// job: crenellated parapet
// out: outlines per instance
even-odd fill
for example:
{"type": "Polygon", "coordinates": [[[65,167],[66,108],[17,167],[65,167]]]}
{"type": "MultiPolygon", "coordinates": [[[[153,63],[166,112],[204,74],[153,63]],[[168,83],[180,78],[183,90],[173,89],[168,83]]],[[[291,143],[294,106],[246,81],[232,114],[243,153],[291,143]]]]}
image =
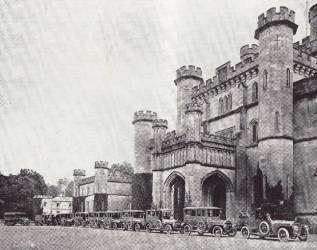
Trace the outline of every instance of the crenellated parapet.
{"type": "Polygon", "coordinates": [[[276,8],[274,7],[267,10],[266,15],[263,12],[258,18],[258,24],[257,28],[255,32],[255,38],[258,39],[261,32],[272,25],[285,24],[292,28],[293,30],[293,34],[295,34],[297,30],[298,26],[295,23],[295,13],[293,10],[289,10],[287,7],[281,6],[280,8],[280,12],[277,12],[276,8]]]}
{"type": "Polygon", "coordinates": [[[85,170],[81,169],[74,169],[73,172],[73,176],[85,176],[85,170]]]}
{"type": "Polygon", "coordinates": [[[204,142],[214,143],[218,144],[229,145],[234,146],[235,145],[235,141],[231,138],[217,135],[213,134],[211,134],[203,133],[201,136],[201,140],[204,142]]]}
{"type": "Polygon", "coordinates": [[[138,111],[134,113],[134,119],[132,123],[135,124],[137,122],[144,121],[149,122],[153,122],[153,120],[157,119],[157,114],[156,112],[148,111],[144,111],[140,110],[142,111],[138,111]]]}
{"type": "Polygon", "coordinates": [[[297,73],[306,77],[310,77],[315,75],[317,71],[317,60],[316,58],[311,56],[305,52],[301,50],[294,49],[294,73],[297,73]]]}
{"type": "Polygon", "coordinates": [[[230,89],[240,85],[240,84],[257,77],[258,75],[258,54],[256,53],[251,61],[240,62],[233,66],[228,65],[226,81],[220,82],[216,76],[209,79],[204,83],[197,86],[193,88],[193,94],[192,96],[194,100],[200,99],[204,99],[209,96],[213,97],[218,95],[229,90],[230,89]]]}
{"type": "Polygon", "coordinates": [[[244,61],[248,58],[250,58],[252,60],[256,55],[257,53],[258,55],[259,50],[259,46],[255,44],[250,45],[248,44],[243,46],[240,49],[240,58],[243,62],[244,61]]]}
{"type": "Polygon", "coordinates": [[[153,120],[152,124],[152,128],[159,127],[169,128],[168,127],[168,121],[165,119],[156,119],[154,120],[153,120]]]}
{"type": "Polygon", "coordinates": [[[185,77],[193,77],[202,78],[202,71],[200,67],[196,67],[192,65],[187,66],[189,67],[183,66],[176,70],[176,79],[182,78],[185,77]]]}
{"type": "Polygon", "coordinates": [[[95,161],[95,169],[101,168],[104,169],[109,169],[108,164],[108,162],[106,161],[95,161]]]}
{"type": "Polygon", "coordinates": [[[197,102],[191,102],[193,103],[186,104],[186,109],[185,113],[196,112],[203,113],[203,107],[197,102]]]}
{"type": "Polygon", "coordinates": [[[171,147],[175,145],[179,145],[185,143],[186,141],[186,134],[183,134],[177,135],[175,131],[170,131],[172,132],[168,132],[165,139],[162,143],[162,148],[163,150],[171,147]]]}

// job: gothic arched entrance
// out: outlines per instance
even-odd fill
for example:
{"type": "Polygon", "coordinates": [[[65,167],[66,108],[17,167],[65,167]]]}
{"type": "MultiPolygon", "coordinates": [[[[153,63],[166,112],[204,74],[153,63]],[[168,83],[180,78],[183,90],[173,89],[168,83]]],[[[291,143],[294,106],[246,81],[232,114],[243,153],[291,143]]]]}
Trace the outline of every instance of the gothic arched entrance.
{"type": "Polygon", "coordinates": [[[206,206],[211,206],[223,208],[222,209],[224,216],[226,216],[227,208],[227,193],[231,190],[232,186],[231,182],[229,178],[219,171],[216,171],[206,176],[202,181],[202,193],[203,205],[206,206]]]}
{"type": "Polygon", "coordinates": [[[185,205],[185,181],[183,176],[175,172],[170,175],[166,181],[165,185],[166,198],[166,207],[172,208],[174,213],[174,218],[177,219],[182,220],[183,218],[183,209],[185,205]]]}

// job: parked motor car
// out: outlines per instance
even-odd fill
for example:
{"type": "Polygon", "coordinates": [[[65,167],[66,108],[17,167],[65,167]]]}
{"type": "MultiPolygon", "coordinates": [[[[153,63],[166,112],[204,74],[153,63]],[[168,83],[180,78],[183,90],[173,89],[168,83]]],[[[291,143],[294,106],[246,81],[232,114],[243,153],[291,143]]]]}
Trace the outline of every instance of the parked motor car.
{"type": "Polygon", "coordinates": [[[88,213],[86,212],[76,212],[74,218],[74,225],[77,226],[82,226],[85,222],[86,218],[88,217],[88,213]]]}
{"type": "Polygon", "coordinates": [[[165,233],[169,234],[173,231],[179,231],[181,227],[181,223],[175,219],[174,220],[173,214],[173,210],[171,209],[160,209],[156,210],[147,210],[146,213],[146,221],[145,219],[147,233],[148,232],[157,231],[163,232],[167,232],[165,233]]]}
{"type": "Polygon", "coordinates": [[[112,229],[116,230],[123,227],[121,222],[122,216],[122,212],[118,211],[108,211],[107,213],[106,211],[105,217],[103,219],[103,228],[106,229],[112,229]]]}
{"type": "Polygon", "coordinates": [[[63,226],[73,226],[75,222],[74,218],[74,214],[72,213],[61,213],[63,214],[59,214],[56,216],[60,222],[60,225],[63,226]]]}
{"type": "Polygon", "coordinates": [[[30,220],[27,216],[26,213],[22,212],[5,212],[4,215],[4,221],[5,225],[9,226],[13,226],[19,224],[25,226],[31,225],[30,224],[30,220]]]}
{"type": "Polygon", "coordinates": [[[276,205],[272,204],[263,204],[261,207],[256,209],[255,212],[251,213],[247,220],[245,220],[244,225],[241,225],[241,233],[243,237],[248,239],[252,235],[258,236],[261,238],[270,237],[277,238],[281,241],[287,241],[290,239],[297,239],[297,238],[301,241],[307,241],[309,230],[308,226],[302,223],[293,220],[279,219],[278,217],[279,211],[276,211],[276,209],[280,209],[280,207],[276,205]],[[273,214],[273,216],[270,215],[273,214]]]}
{"type": "Polygon", "coordinates": [[[124,211],[123,212],[121,222],[123,230],[132,230],[137,232],[145,228],[145,212],[142,210],[126,210],[124,211]]]}
{"type": "Polygon", "coordinates": [[[84,226],[88,226],[92,228],[96,228],[100,227],[98,225],[99,221],[98,216],[98,212],[89,212],[86,219],[84,226]]]}
{"type": "Polygon", "coordinates": [[[184,219],[181,232],[185,234],[189,235],[193,232],[197,232],[199,235],[203,235],[205,233],[210,233],[215,236],[220,237],[224,235],[227,235],[231,237],[235,236],[237,232],[235,225],[229,220],[223,219],[223,213],[221,208],[217,207],[185,207],[184,210],[184,219]]]}

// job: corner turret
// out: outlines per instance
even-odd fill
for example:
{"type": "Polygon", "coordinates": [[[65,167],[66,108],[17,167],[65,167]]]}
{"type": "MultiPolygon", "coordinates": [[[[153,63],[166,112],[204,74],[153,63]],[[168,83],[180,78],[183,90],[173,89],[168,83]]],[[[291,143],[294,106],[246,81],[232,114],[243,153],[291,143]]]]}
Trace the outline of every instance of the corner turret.
{"type": "Polygon", "coordinates": [[[152,126],[153,130],[154,144],[154,152],[157,153],[161,152],[162,142],[165,139],[166,135],[166,131],[168,127],[168,121],[164,119],[156,119],[155,121],[154,119],[152,126]]]}
{"type": "Polygon", "coordinates": [[[185,114],[186,104],[190,103],[192,98],[193,89],[194,87],[204,83],[202,76],[202,72],[201,68],[191,65],[187,66],[189,67],[184,66],[176,71],[176,80],[174,81],[177,88],[177,121],[176,130],[180,133],[184,132],[185,128],[185,122],[184,124],[185,114]]]}
{"type": "Polygon", "coordinates": [[[186,126],[187,130],[186,132],[188,141],[200,141],[201,133],[201,128],[202,116],[203,112],[202,107],[199,103],[195,102],[194,103],[190,103],[186,105],[186,112],[185,110],[186,118],[186,126]]]}
{"type": "Polygon", "coordinates": [[[240,59],[244,62],[246,62],[249,58],[253,61],[255,57],[259,50],[259,46],[255,44],[252,44],[251,46],[248,44],[240,48],[240,59]]]}
{"type": "Polygon", "coordinates": [[[282,24],[287,26],[291,28],[293,32],[293,35],[295,35],[298,27],[299,26],[295,24],[295,13],[293,10],[289,10],[287,7],[281,6],[280,8],[280,12],[277,12],[275,7],[271,8],[268,11],[267,9],[266,16],[263,12],[258,18],[258,26],[255,32],[255,38],[259,40],[259,34],[269,27],[282,24]]]}
{"type": "Polygon", "coordinates": [[[79,169],[74,169],[73,172],[74,181],[73,190],[73,197],[77,197],[80,196],[79,189],[79,183],[81,179],[85,176],[85,170],[79,169]]]}
{"type": "Polygon", "coordinates": [[[310,32],[310,42],[311,50],[310,52],[312,56],[316,56],[317,54],[317,4],[314,4],[309,10],[309,14],[310,32]]]}

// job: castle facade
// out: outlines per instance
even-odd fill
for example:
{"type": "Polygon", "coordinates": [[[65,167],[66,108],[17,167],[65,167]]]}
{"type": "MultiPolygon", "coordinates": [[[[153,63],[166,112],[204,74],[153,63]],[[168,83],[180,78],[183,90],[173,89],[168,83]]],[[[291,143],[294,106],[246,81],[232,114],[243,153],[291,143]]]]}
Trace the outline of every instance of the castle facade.
{"type": "Polygon", "coordinates": [[[139,111],[134,114],[135,183],[132,187],[132,208],[148,208],[153,207],[172,208],[176,217],[182,219],[182,209],[186,206],[216,206],[222,208],[227,217],[236,217],[241,210],[251,210],[266,202],[282,204],[294,215],[304,217],[317,223],[317,77],[317,5],[313,5],[309,10],[310,35],[299,42],[294,43],[293,39],[298,27],[295,21],[295,12],[285,7],[280,7],[279,13],[274,7],[259,16],[255,37],[258,41],[258,45],[254,44],[241,47],[240,52],[241,61],[234,66],[228,62],[215,69],[215,76],[205,81],[202,76],[202,69],[194,66],[184,66],[177,70],[175,82],[177,93],[177,123],[176,130],[168,132],[168,120],[158,119],[157,113],[149,111],[139,111]]]}
{"type": "Polygon", "coordinates": [[[118,166],[108,167],[108,162],[104,161],[95,161],[95,173],[93,176],[85,177],[85,170],[79,169],[74,169],[73,174],[74,178],[73,201],[73,212],[87,212],[128,209],[130,207],[132,191],[131,190],[132,175],[128,172],[118,166]]]}

